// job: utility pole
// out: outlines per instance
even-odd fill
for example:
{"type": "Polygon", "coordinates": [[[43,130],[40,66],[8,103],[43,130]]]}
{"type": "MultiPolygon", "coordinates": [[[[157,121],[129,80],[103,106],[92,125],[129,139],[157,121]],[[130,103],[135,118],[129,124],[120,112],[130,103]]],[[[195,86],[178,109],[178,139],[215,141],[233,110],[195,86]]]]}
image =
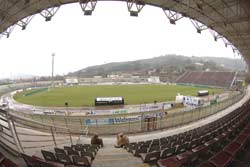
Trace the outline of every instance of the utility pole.
{"type": "Polygon", "coordinates": [[[51,83],[51,88],[54,88],[54,61],[55,53],[52,53],[52,70],[51,83]]]}

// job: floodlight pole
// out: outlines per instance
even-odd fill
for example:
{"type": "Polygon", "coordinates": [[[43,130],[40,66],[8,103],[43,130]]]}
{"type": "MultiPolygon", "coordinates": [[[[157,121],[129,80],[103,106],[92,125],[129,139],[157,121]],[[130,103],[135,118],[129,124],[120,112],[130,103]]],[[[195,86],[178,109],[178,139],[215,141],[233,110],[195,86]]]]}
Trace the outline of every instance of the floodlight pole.
{"type": "Polygon", "coordinates": [[[51,88],[54,88],[54,61],[55,53],[53,53],[52,56],[52,70],[51,83],[51,88]]]}

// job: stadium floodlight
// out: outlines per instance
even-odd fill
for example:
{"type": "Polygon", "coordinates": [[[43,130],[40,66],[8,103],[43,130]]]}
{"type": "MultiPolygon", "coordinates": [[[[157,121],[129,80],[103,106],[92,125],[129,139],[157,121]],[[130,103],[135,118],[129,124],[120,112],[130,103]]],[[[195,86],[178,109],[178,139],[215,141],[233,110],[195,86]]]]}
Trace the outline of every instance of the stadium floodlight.
{"type": "Polygon", "coordinates": [[[46,22],[51,21],[52,17],[50,16],[46,17],[45,20],[46,22]]]}
{"type": "Polygon", "coordinates": [[[216,43],[218,39],[223,38],[224,37],[217,32],[211,28],[210,30],[209,30],[212,35],[213,35],[214,39],[214,40],[216,43]]]}
{"type": "Polygon", "coordinates": [[[201,34],[201,31],[209,29],[207,26],[202,23],[201,23],[196,20],[190,19],[191,22],[196,29],[197,31],[197,33],[201,34]]]}
{"type": "Polygon", "coordinates": [[[23,25],[21,29],[24,30],[26,29],[26,25],[23,25]]]}
{"type": "Polygon", "coordinates": [[[170,19],[169,18],[170,24],[176,25],[174,24],[176,24],[175,21],[176,20],[170,19]]]}
{"type": "Polygon", "coordinates": [[[130,16],[134,17],[138,17],[138,12],[134,11],[130,11],[130,16]]]}
{"type": "Polygon", "coordinates": [[[16,25],[20,26],[22,30],[25,30],[27,26],[30,22],[32,19],[34,15],[30,15],[32,16],[29,16],[17,22],[16,25]]]}
{"type": "Polygon", "coordinates": [[[65,102],[65,106],[68,107],[68,102],[65,102]]]}
{"type": "Polygon", "coordinates": [[[54,88],[54,61],[55,53],[53,53],[52,56],[52,70],[51,83],[51,88],[54,88]]]}
{"type": "Polygon", "coordinates": [[[197,33],[201,34],[201,30],[197,28],[197,33]]]}
{"type": "Polygon", "coordinates": [[[96,0],[79,0],[80,5],[82,10],[83,11],[85,16],[91,16],[93,11],[94,11],[96,6],[97,2],[96,0]]]}
{"type": "Polygon", "coordinates": [[[8,39],[10,36],[10,35],[15,27],[15,24],[11,26],[6,29],[2,34],[6,36],[8,39]]]}
{"type": "Polygon", "coordinates": [[[85,12],[84,10],[84,15],[87,16],[91,16],[92,14],[92,10],[86,10],[85,12]]]}
{"type": "Polygon", "coordinates": [[[46,22],[49,21],[51,21],[52,17],[56,14],[60,7],[59,5],[51,8],[45,9],[44,10],[40,12],[40,15],[44,17],[46,22]]]}
{"type": "Polygon", "coordinates": [[[65,104],[66,110],[65,115],[68,116],[69,114],[68,109],[69,103],[67,102],[63,103],[65,104]]]}
{"type": "Polygon", "coordinates": [[[176,11],[172,11],[168,9],[164,8],[163,10],[165,14],[169,20],[170,24],[176,25],[175,24],[177,23],[175,22],[183,18],[184,17],[183,14],[175,12],[176,11]]]}
{"type": "Polygon", "coordinates": [[[142,1],[136,0],[127,0],[127,7],[130,14],[130,16],[134,17],[138,17],[139,12],[140,12],[145,5],[142,1]]]}

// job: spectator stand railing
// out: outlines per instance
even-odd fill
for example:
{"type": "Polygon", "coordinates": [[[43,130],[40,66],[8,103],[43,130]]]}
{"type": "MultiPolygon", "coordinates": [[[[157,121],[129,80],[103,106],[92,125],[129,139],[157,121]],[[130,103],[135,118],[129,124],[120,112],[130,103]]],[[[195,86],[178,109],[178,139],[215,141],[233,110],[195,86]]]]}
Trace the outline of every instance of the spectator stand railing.
{"type": "Polygon", "coordinates": [[[135,133],[171,128],[184,125],[216,113],[230,106],[240,100],[244,95],[245,93],[234,95],[226,100],[209,106],[196,108],[188,111],[182,110],[164,115],[160,117],[159,115],[166,111],[160,110],[147,112],[111,115],[89,116],[80,117],[74,116],[41,115],[35,115],[23,113],[0,110],[0,118],[1,124],[0,133],[1,145],[14,154],[23,153],[29,154],[31,155],[42,149],[51,149],[55,147],[61,147],[64,145],[68,145],[75,144],[79,138],[80,135],[97,133],[100,134],[116,134],[120,132],[129,133],[135,133]],[[105,124],[105,119],[118,119],[123,118],[138,118],[140,121],[134,121],[134,119],[127,119],[127,122],[121,123],[105,124]],[[86,125],[86,119],[91,119],[93,124],[95,120],[95,124],[86,125]]]}
{"type": "Polygon", "coordinates": [[[0,133],[1,143],[0,141],[1,146],[7,150],[11,153],[15,155],[19,155],[19,153],[24,153],[32,155],[36,153],[38,150],[45,149],[50,149],[55,147],[59,147],[65,145],[70,145],[74,143],[76,139],[71,136],[73,135],[70,130],[70,129],[62,127],[51,125],[47,123],[46,124],[35,121],[21,116],[15,115],[2,110],[0,110],[1,127],[4,129],[0,133]]]}
{"type": "Polygon", "coordinates": [[[91,134],[96,133],[104,135],[116,134],[120,132],[129,133],[136,133],[155,130],[171,128],[184,125],[207,117],[220,111],[230,106],[240,100],[246,93],[241,93],[239,94],[231,94],[229,98],[223,101],[207,106],[200,107],[196,108],[190,108],[178,109],[174,112],[169,112],[166,110],[147,111],[143,112],[129,113],[122,114],[104,115],[98,115],[76,116],[50,115],[34,114],[30,114],[26,112],[11,112],[11,113],[20,115],[20,116],[31,119],[44,124],[50,124],[54,126],[58,126],[70,129],[72,133],[77,134],[91,134]]]}

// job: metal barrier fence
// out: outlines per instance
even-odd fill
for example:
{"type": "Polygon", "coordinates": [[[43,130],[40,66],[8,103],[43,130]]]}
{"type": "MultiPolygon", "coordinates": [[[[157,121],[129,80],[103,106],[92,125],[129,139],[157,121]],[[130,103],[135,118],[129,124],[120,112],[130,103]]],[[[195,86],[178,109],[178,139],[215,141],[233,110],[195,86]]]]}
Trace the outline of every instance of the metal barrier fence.
{"type": "Polygon", "coordinates": [[[73,139],[70,129],[65,128],[57,126],[47,124],[43,124],[32,120],[15,115],[3,110],[0,110],[0,145],[11,153],[18,156],[20,152],[32,155],[36,153],[37,150],[45,149],[49,149],[63,145],[67,145],[75,143],[76,138],[73,139]]]}
{"type": "Polygon", "coordinates": [[[49,124],[66,128],[70,129],[72,134],[81,134],[85,133],[92,134],[97,133],[103,135],[107,135],[116,134],[120,132],[129,133],[136,133],[149,131],[163,129],[171,128],[179,126],[202,119],[218,112],[230,106],[240,100],[246,93],[239,94],[231,94],[227,100],[216,103],[208,106],[190,109],[179,109],[178,111],[166,113],[168,111],[160,110],[135,113],[116,114],[110,115],[100,115],[78,116],[71,116],[49,115],[31,114],[20,112],[12,112],[13,114],[17,114],[23,117],[31,119],[44,124],[49,124]]]}
{"type": "Polygon", "coordinates": [[[240,100],[244,95],[244,93],[233,96],[226,100],[210,106],[202,107],[187,111],[182,110],[178,112],[170,113],[161,117],[158,116],[154,117],[148,117],[148,114],[155,115],[160,114],[164,111],[157,111],[127,114],[91,116],[78,117],[76,116],[62,116],[36,115],[0,110],[0,145],[16,155],[21,152],[32,155],[41,150],[42,149],[51,149],[55,147],[59,147],[76,143],[80,135],[84,134],[87,126],[90,134],[94,133],[105,134],[116,134],[120,132],[131,133],[135,133],[161,129],[171,128],[183,125],[206,117],[226,108],[240,100]],[[137,116],[143,118],[139,121],[109,125],[86,125],[86,120],[91,119],[95,120],[109,118],[128,117],[131,116],[137,116]]]}

